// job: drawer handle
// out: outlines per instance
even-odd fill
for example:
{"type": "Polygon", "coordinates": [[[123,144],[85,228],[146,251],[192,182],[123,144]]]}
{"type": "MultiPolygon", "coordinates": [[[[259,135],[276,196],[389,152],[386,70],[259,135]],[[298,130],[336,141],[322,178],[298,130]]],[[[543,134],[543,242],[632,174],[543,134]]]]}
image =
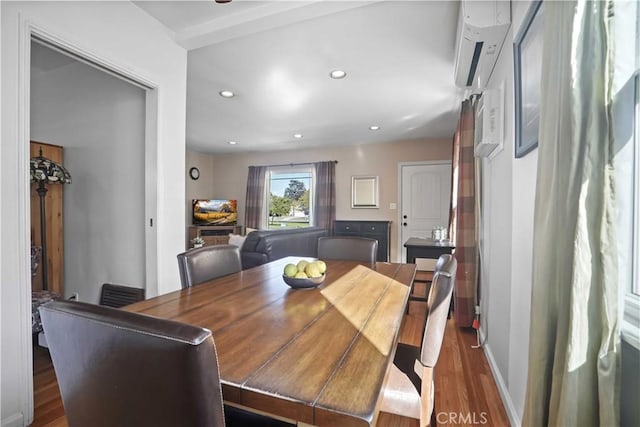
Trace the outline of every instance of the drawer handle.
{"type": "Polygon", "coordinates": [[[347,226],[344,228],[348,230],[351,228],[348,226],[347,226]]]}

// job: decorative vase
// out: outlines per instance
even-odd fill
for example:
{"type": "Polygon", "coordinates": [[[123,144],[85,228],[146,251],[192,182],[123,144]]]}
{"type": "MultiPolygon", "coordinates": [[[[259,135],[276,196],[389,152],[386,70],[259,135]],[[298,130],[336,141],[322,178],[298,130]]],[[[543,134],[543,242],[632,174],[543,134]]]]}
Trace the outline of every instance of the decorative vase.
{"type": "Polygon", "coordinates": [[[198,248],[203,247],[203,243],[196,243],[193,246],[194,248],[198,248]]]}
{"type": "Polygon", "coordinates": [[[447,239],[447,229],[443,227],[434,227],[432,231],[432,239],[436,241],[442,241],[447,239]]]}

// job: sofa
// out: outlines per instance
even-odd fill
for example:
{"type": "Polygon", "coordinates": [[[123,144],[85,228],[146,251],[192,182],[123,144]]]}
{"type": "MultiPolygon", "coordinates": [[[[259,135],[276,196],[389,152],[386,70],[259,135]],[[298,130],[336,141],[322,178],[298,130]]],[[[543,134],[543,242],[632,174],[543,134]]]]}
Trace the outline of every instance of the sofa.
{"type": "Polygon", "coordinates": [[[249,233],[246,237],[241,249],[241,257],[243,270],[253,267],[288,256],[313,257],[317,257],[317,242],[319,237],[323,237],[328,235],[327,229],[319,227],[309,227],[307,228],[284,229],[278,230],[260,230],[249,233]]]}

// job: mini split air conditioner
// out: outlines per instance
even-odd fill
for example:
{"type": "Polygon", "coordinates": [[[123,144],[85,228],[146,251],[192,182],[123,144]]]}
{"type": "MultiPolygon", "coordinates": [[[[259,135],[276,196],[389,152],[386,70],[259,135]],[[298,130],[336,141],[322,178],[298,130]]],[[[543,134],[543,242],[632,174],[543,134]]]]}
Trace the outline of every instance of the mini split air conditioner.
{"type": "Polygon", "coordinates": [[[474,150],[475,157],[491,157],[495,153],[497,154],[503,148],[503,137],[504,119],[503,107],[504,103],[503,98],[503,83],[499,88],[486,90],[482,93],[477,102],[475,108],[474,150]]]}
{"type": "Polygon", "coordinates": [[[510,23],[510,2],[503,0],[480,1],[464,0],[460,3],[456,47],[455,70],[455,84],[459,87],[470,87],[474,89],[484,89],[492,72],[506,36],[510,23]]]}

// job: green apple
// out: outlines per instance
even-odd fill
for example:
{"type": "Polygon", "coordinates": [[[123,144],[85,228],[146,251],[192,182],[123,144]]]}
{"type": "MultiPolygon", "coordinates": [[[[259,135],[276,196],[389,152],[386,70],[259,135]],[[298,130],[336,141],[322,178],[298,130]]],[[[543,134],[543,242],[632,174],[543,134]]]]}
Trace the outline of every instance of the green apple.
{"type": "Polygon", "coordinates": [[[294,277],[298,271],[297,265],[290,263],[286,265],[284,269],[284,275],[287,277],[294,277]]]}
{"type": "Polygon", "coordinates": [[[326,264],[325,262],[321,260],[318,260],[314,262],[316,264],[318,268],[320,273],[323,274],[326,272],[326,264]]]}
{"type": "Polygon", "coordinates": [[[312,278],[319,277],[322,275],[318,267],[315,262],[313,262],[306,265],[305,272],[308,277],[312,278]]]}
{"type": "Polygon", "coordinates": [[[309,277],[302,271],[298,271],[294,277],[297,278],[301,278],[306,279],[309,277]]]}
{"type": "Polygon", "coordinates": [[[300,272],[304,272],[306,267],[309,263],[308,261],[304,260],[300,260],[297,264],[297,270],[300,272]]]}

